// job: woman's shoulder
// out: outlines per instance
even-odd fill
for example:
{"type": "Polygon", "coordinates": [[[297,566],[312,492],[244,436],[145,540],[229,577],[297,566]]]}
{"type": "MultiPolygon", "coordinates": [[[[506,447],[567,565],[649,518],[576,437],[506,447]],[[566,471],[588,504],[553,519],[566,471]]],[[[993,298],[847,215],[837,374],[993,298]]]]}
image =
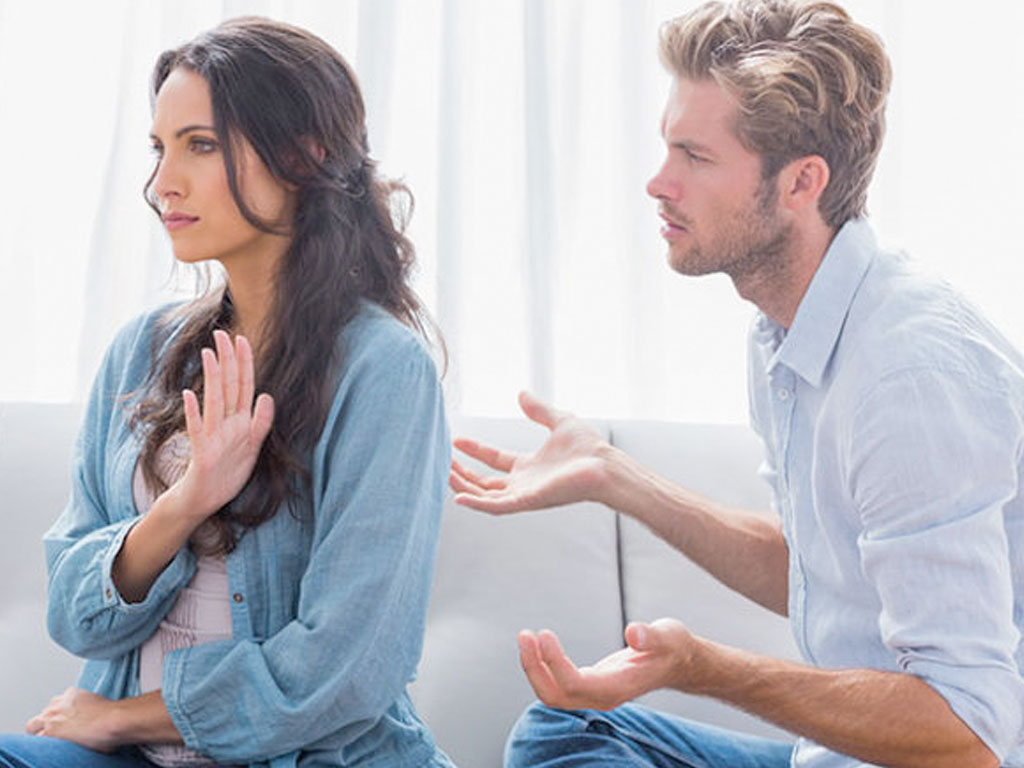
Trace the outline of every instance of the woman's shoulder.
{"type": "Polygon", "coordinates": [[[431,354],[423,337],[380,305],[363,299],[357,313],[342,331],[340,339],[343,364],[345,368],[402,364],[413,362],[433,365],[431,354]]]}
{"type": "Polygon", "coordinates": [[[152,359],[154,340],[158,332],[166,328],[173,334],[174,326],[181,321],[176,319],[176,314],[186,302],[170,302],[144,311],[122,325],[116,333],[107,350],[103,365],[105,369],[125,373],[129,379],[134,378],[130,372],[137,368],[141,371],[148,368],[152,359]]]}

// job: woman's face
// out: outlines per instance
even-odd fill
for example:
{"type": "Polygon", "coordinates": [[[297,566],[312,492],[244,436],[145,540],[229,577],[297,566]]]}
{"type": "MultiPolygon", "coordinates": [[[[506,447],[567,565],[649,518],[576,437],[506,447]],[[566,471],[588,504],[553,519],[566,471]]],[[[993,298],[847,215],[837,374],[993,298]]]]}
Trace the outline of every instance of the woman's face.
{"type": "MultiPolygon", "coordinates": [[[[158,164],[150,188],[172,242],[175,257],[185,263],[217,258],[227,267],[255,259],[276,261],[288,246],[291,238],[264,232],[254,227],[244,218],[229,189],[224,158],[215,130],[209,87],[203,76],[180,66],[170,73],[157,94],[151,138],[158,164]]],[[[242,198],[251,211],[278,230],[290,231],[294,216],[294,195],[272,176],[249,142],[242,138],[233,145],[239,190],[242,198]]]]}

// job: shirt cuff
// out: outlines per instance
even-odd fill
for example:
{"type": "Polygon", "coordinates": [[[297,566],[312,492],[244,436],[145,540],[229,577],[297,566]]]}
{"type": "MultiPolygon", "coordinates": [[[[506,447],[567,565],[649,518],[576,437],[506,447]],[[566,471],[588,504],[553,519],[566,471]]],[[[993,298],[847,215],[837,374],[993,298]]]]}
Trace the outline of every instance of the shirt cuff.
{"type": "Polygon", "coordinates": [[[971,729],[1002,762],[1017,744],[1024,725],[1024,682],[1017,671],[997,666],[972,666],[956,667],[921,659],[909,662],[905,667],[908,672],[921,678],[943,697],[957,716],[971,729]]]}
{"type": "Polygon", "coordinates": [[[154,605],[166,599],[168,594],[190,579],[195,569],[195,557],[188,546],[183,546],[168,565],[162,570],[142,601],[135,603],[126,601],[114,582],[112,572],[114,563],[124,544],[125,539],[133,528],[142,520],[142,515],[127,522],[114,537],[103,556],[101,563],[101,574],[100,585],[102,592],[100,597],[102,605],[106,608],[112,608],[127,613],[142,613],[150,611],[154,605]]]}

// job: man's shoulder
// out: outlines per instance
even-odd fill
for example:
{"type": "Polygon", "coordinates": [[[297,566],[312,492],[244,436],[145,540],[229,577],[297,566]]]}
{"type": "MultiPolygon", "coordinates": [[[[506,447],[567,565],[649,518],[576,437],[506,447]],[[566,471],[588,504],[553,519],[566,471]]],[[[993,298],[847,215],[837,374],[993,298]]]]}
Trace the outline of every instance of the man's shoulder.
{"type": "Polygon", "coordinates": [[[1001,387],[1011,380],[1017,388],[1024,382],[1024,359],[999,330],[993,326],[975,306],[947,282],[903,255],[882,252],[871,266],[852,304],[836,353],[836,375],[855,370],[857,379],[870,382],[905,373],[962,375],[979,383],[1001,387]]]}

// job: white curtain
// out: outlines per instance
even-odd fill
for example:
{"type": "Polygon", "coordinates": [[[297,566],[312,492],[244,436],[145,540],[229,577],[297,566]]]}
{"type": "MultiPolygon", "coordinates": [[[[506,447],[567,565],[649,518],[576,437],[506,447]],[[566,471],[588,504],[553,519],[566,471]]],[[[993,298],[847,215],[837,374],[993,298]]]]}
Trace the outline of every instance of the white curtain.
{"type": "MultiPolygon", "coordinates": [[[[359,73],[368,107],[372,150],[386,173],[406,179],[418,200],[410,231],[421,259],[417,288],[439,320],[452,356],[447,385],[451,409],[476,414],[511,414],[517,389],[527,388],[587,415],[723,422],[745,421],[744,335],[752,312],[723,277],[683,279],[667,269],[654,206],[643,187],[662,159],[658,123],[669,80],[656,61],[657,24],[695,4],[652,0],[179,0],[0,1],[0,400],[80,399],[116,327],[147,306],[188,291],[189,274],[172,275],[170,247],[140,193],[149,170],[147,78],[157,53],[232,15],[256,13],[307,26],[337,47],[359,73]]],[[[850,0],[845,7],[883,36],[896,68],[888,137],[870,197],[872,217],[883,241],[905,247],[959,286],[1019,345],[1024,347],[1024,255],[1015,226],[1024,211],[1024,109],[1022,105],[1024,4],[987,0],[939,8],[927,0],[850,0]]]]}

